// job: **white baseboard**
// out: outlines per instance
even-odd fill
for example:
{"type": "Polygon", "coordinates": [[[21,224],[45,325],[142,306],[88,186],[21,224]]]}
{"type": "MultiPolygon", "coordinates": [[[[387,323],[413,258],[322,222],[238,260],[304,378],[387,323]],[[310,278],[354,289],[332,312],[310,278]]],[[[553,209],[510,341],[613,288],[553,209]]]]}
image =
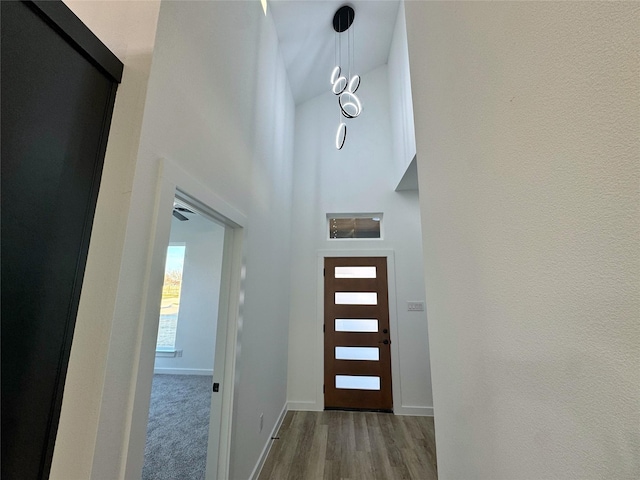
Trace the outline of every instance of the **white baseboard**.
{"type": "Polygon", "coordinates": [[[272,446],[273,442],[272,437],[276,436],[277,433],[281,426],[286,414],[288,410],[286,402],[278,419],[275,424],[259,458],[248,480],[257,480],[259,476],[272,446]]]}
{"type": "Polygon", "coordinates": [[[302,401],[301,402],[289,401],[287,405],[288,405],[288,410],[297,411],[322,411],[325,409],[316,402],[312,402],[310,401],[306,402],[302,401]]]}
{"type": "MultiPolygon", "coordinates": [[[[434,416],[433,407],[411,406],[404,406],[400,407],[394,407],[394,415],[415,416],[434,416]]],[[[290,411],[322,411],[325,409],[316,402],[308,401],[289,401],[286,408],[290,411]]]]}
{"type": "Polygon", "coordinates": [[[394,415],[415,416],[427,416],[434,417],[434,411],[433,407],[404,406],[394,408],[394,415]]]}
{"type": "Polygon", "coordinates": [[[196,369],[174,368],[154,368],[154,374],[161,374],[184,375],[202,375],[213,376],[213,369],[196,369]]]}

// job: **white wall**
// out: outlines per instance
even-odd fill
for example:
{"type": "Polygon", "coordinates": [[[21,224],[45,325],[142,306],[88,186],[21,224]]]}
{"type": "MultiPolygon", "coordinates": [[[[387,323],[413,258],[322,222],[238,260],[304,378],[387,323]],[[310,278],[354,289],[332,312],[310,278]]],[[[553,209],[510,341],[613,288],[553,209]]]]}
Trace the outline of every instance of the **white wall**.
{"type": "Polygon", "coordinates": [[[90,478],[98,425],[98,419],[104,383],[106,358],[111,330],[130,198],[153,48],[160,2],[155,0],[141,1],[87,1],[65,0],[65,4],[91,29],[124,64],[123,79],[118,89],[108,142],[89,250],[64,392],[64,396],[50,476],[51,479],[70,480],[90,478]]]}
{"type": "Polygon", "coordinates": [[[298,106],[296,110],[296,130],[292,229],[294,237],[291,250],[292,280],[289,346],[288,400],[291,407],[297,409],[321,410],[323,406],[322,389],[323,352],[321,346],[322,320],[317,318],[317,304],[323,300],[317,296],[318,269],[317,256],[319,250],[351,250],[355,253],[373,249],[389,249],[395,252],[396,285],[390,285],[390,292],[396,292],[398,308],[389,314],[397,320],[399,338],[391,338],[400,353],[398,368],[400,375],[393,378],[394,386],[400,386],[401,398],[394,398],[396,412],[430,414],[432,405],[430,379],[427,322],[425,312],[407,312],[406,302],[410,300],[424,300],[424,287],[417,192],[395,192],[395,167],[390,130],[387,66],[383,66],[363,76],[358,94],[363,104],[363,111],[359,118],[347,120],[348,134],[345,145],[341,151],[335,149],[335,133],[339,122],[337,98],[330,91],[298,106]],[[384,212],[384,240],[327,241],[326,213],[384,212]]]}
{"type": "MultiPolygon", "coordinates": [[[[281,59],[271,15],[265,17],[259,2],[162,2],[137,159],[127,164],[136,171],[132,184],[122,184],[126,192],[131,187],[123,252],[108,257],[107,263],[120,265],[113,314],[106,317],[99,335],[85,338],[84,346],[98,356],[89,370],[103,394],[86,419],[98,425],[96,443],[86,447],[77,439],[69,438],[69,452],[75,447],[83,464],[91,463],[89,473],[61,475],[65,480],[93,478],[97,480],[123,478],[125,470],[134,479],[142,466],[146,415],[132,415],[141,339],[144,301],[148,292],[161,288],[162,278],[148,278],[159,160],[165,157],[205,184],[233,207],[246,214],[244,298],[239,336],[236,388],[237,402],[233,420],[232,478],[248,478],[286,401],[286,364],[289,294],[289,256],[292,144],[295,109],[281,59]],[[264,412],[264,430],[259,433],[259,414],[264,412]]],[[[119,2],[107,2],[105,9],[109,12],[117,11],[119,2]]],[[[109,24],[104,35],[115,34],[121,26],[109,24]]],[[[97,236],[91,242],[110,239],[106,231],[97,236]]],[[[113,289],[116,285],[112,280],[105,285],[113,289]]]]}
{"type": "Polygon", "coordinates": [[[393,144],[393,157],[395,164],[394,178],[397,184],[405,173],[410,163],[416,154],[416,146],[410,72],[405,15],[404,1],[400,1],[398,12],[388,59],[390,95],[390,108],[391,128],[393,144]]]}
{"type": "Polygon", "coordinates": [[[224,234],[224,227],[200,215],[187,214],[189,221],[181,221],[173,217],[171,223],[170,243],[185,244],[185,255],[175,343],[176,350],[182,351],[182,357],[155,357],[155,373],[174,374],[212,374],[214,366],[214,359],[218,313],[224,234]]]}
{"type": "Polygon", "coordinates": [[[637,478],[640,474],[640,282],[639,238],[640,126],[639,4],[631,3],[514,2],[510,3],[406,2],[406,10],[415,116],[439,475],[441,479],[637,478]]]}

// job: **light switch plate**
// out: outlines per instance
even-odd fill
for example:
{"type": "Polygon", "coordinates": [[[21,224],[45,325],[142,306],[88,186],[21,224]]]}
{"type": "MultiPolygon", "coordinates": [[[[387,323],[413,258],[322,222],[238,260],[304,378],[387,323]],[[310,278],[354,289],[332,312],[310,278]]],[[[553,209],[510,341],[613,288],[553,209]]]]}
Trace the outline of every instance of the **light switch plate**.
{"type": "Polygon", "coordinates": [[[424,302],[416,301],[408,301],[407,303],[408,311],[424,311],[424,302]]]}

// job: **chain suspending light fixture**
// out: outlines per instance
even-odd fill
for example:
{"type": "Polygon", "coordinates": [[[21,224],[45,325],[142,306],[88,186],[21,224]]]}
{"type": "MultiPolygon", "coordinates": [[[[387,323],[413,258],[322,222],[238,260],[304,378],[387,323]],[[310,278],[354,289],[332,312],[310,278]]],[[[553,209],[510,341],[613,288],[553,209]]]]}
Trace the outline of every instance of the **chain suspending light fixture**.
{"type": "Polygon", "coordinates": [[[339,151],[344,145],[346,139],[347,129],[343,119],[350,119],[358,117],[362,110],[362,105],[356,93],[360,85],[360,76],[351,72],[354,65],[354,29],[350,29],[353,23],[355,15],[353,8],[347,5],[343,5],[336,12],[333,19],[333,27],[335,31],[335,66],[331,74],[330,80],[333,94],[338,95],[338,103],[340,110],[340,117],[338,129],[336,135],[336,147],[339,151]],[[342,32],[347,32],[347,51],[346,60],[347,68],[343,70],[342,32]]]}

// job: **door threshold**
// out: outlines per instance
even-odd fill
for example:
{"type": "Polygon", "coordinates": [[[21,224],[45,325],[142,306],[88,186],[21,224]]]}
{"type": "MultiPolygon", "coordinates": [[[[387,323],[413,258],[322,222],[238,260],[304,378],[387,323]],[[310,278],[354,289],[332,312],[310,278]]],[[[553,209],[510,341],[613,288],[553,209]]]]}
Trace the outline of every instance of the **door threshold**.
{"type": "Polygon", "coordinates": [[[324,410],[327,411],[350,411],[365,412],[384,413],[388,413],[392,414],[394,413],[392,409],[378,409],[358,408],[336,407],[325,407],[324,410]]]}

